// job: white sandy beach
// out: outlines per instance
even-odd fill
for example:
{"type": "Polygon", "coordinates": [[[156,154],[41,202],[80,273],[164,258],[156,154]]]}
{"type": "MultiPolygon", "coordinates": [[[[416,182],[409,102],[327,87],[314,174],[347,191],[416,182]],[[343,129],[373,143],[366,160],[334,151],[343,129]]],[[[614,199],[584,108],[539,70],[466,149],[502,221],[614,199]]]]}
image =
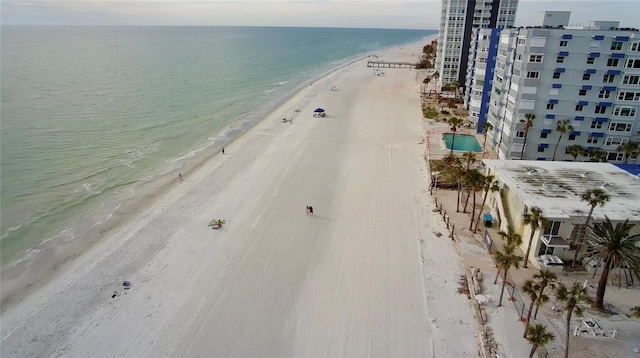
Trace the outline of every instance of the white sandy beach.
{"type": "MultiPolygon", "coordinates": [[[[376,76],[364,58],[313,83],[228,147],[225,155],[220,155],[189,176],[146,211],[64,267],[65,271],[2,313],[1,356],[130,357],[187,356],[271,357],[304,356],[477,357],[478,345],[469,301],[456,291],[463,265],[440,217],[432,212],[433,204],[429,196],[418,85],[422,78],[409,69],[385,69],[386,76],[376,76]],[[222,230],[212,230],[207,225],[214,217],[227,220],[222,230]],[[326,108],[327,118],[314,118],[311,114],[316,107],[326,108]],[[304,207],[312,204],[316,215],[307,218],[304,207]],[[122,280],[131,281],[131,289],[123,290],[122,280]],[[293,117],[293,123],[281,123],[282,116],[293,117]],[[326,89],[335,84],[337,92],[326,89]]],[[[416,61],[425,42],[386,51],[379,58],[386,61],[416,61]]]]}

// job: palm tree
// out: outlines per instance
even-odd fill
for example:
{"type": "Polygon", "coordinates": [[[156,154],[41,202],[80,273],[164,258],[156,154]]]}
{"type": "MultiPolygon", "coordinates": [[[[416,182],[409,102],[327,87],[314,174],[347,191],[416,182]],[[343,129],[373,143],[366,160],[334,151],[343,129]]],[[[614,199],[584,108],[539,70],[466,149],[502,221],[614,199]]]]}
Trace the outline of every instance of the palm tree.
{"type": "Polygon", "coordinates": [[[444,168],[443,175],[446,178],[451,182],[455,182],[457,186],[457,199],[456,212],[460,212],[460,206],[462,186],[463,179],[466,172],[460,157],[450,153],[445,156],[442,160],[444,168]]]}
{"type": "Polygon", "coordinates": [[[564,134],[569,131],[573,131],[574,127],[570,124],[572,120],[566,119],[562,120],[559,120],[557,124],[556,131],[560,133],[553,153],[552,161],[554,161],[556,156],[556,152],[559,145],[561,139],[564,134]]]}
{"type": "Polygon", "coordinates": [[[556,274],[550,270],[542,269],[539,273],[534,274],[533,278],[538,282],[539,286],[539,291],[537,296],[536,305],[536,309],[534,315],[534,319],[537,319],[538,308],[549,300],[549,297],[544,294],[546,287],[554,288],[558,278],[556,274]]]}
{"type": "Polygon", "coordinates": [[[452,134],[451,150],[451,154],[453,154],[454,148],[455,137],[458,127],[459,129],[462,125],[463,121],[461,118],[456,117],[452,117],[447,120],[447,121],[450,126],[450,127],[452,134]]]}
{"type": "Polygon", "coordinates": [[[494,128],[492,124],[488,122],[484,122],[481,126],[484,136],[483,144],[483,148],[482,159],[484,159],[485,152],[486,150],[486,146],[487,136],[488,132],[494,128]]]}
{"type": "Polygon", "coordinates": [[[524,139],[523,146],[521,152],[521,156],[520,160],[523,160],[526,145],[528,134],[529,129],[533,127],[533,121],[535,120],[536,116],[532,113],[527,113],[524,120],[520,120],[521,123],[524,123],[524,139]]]}
{"type": "Polygon", "coordinates": [[[529,358],[532,358],[538,347],[542,347],[551,342],[555,338],[553,334],[546,331],[546,326],[541,324],[537,324],[530,327],[527,334],[526,338],[532,346],[530,353],[529,358]]]}
{"type": "Polygon", "coordinates": [[[522,287],[522,290],[524,294],[528,295],[531,301],[528,310],[523,338],[527,338],[527,332],[529,328],[529,324],[534,305],[538,298],[538,294],[540,289],[540,284],[532,280],[526,280],[522,287]]]}
{"type": "Polygon", "coordinates": [[[464,176],[463,181],[467,189],[467,195],[463,209],[463,213],[466,213],[468,203],[473,191],[475,201],[475,191],[480,189],[477,187],[481,187],[484,177],[477,169],[473,169],[467,171],[464,176]]]}
{"type": "Polygon", "coordinates": [[[570,323],[572,315],[575,312],[577,316],[582,316],[583,308],[579,305],[583,303],[588,304],[592,302],[591,298],[587,295],[586,288],[583,288],[579,283],[575,283],[568,288],[564,284],[560,283],[556,289],[556,296],[559,301],[563,302],[564,309],[566,312],[566,344],[564,357],[568,358],[570,333],[570,323]]]}
{"type": "Polygon", "coordinates": [[[506,233],[505,231],[499,231],[498,234],[499,235],[506,241],[506,245],[510,245],[519,246],[522,244],[522,237],[514,230],[513,226],[509,225],[508,225],[506,233]]]}
{"type": "Polygon", "coordinates": [[[599,309],[603,309],[603,302],[609,273],[612,268],[619,267],[628,267],[632,275],[640,276],[640,246],[637,245],[640,241],[640,234],[633,234],[631,231],[635,225],[629,223],[628,219],[623,223],[618,223],[614,226],[608,217],[605,216],[606,222],[596,224],[592,227],[592,231],[588,241],[587,257],[596,259],[604,263],[604,267],[599,280],[595,298],[595,307],[599,309]]]}
{"type": "Polygon", "coordinates": [[[581,195],[581,200],[586,202],[589,204],[590,208],[588,215],[585,222],[584,228],[582,231],[579,239],[580,241],[577,246],[572,264],[572,268],[577,259],[582,247],[582,243],[585,239],[588,226],[592,216],[594,210],[596,206],[604,207],[604,206],[610,199],[610,197],[603,189],[597,188],[584,191],[581,195]]]}
{"type": "Polygon", "coordinates": [[[537,230],[545,225],[546,221],[543,215],[543,209],[539,207],[532,207],[523,215],[522,219],[524,224],[530,226],[531,231],[526,251],[524,258],[524,262],[523,267],[526,268],[528,267],[528,261],[533,239],[537,230]]]}
{"type": "Polygon", "coordinates": [[[475,220],[476,204],[476,195],[477,191],[482,190],[484,187],[486,179],[484,175],[478,172],[479,175],[473,175],[472,180],[470,183],[473,194],[472,213],[470,221],[469,230],[473,230],[473,225],[475,220]]]}
{"type": "Polygon", "coordinates": [[[450,88],[451,86],[454,90],[454,92],[457,96],[458,90],[458,89],[460,86],[459,82],[458,81],[454,81],[450,83],[450,88]]]}
{"type": "Polygon", "coordinates": [[[589,161],[601,162],[605,162],[607,161],[608,153],[602,149],[600,148],[596,148],[588,152],[590,156],[591,160],[589,161]]]}
{"type": "Polygon", "coordinates": [[[634,142],[627,142],[618,146],[616,150],[620,152],[624,153],[624,164],[627,164],[628,159],[631,157],[637,157],[640,153],[640,148],[638,143],[634,142]]]}
{"type": "MultiPolygon", "coordinates": [[[[505,242],[503,246],[506,250],[509,246],[509,248],[513,252],[518,245],[522,244],[522,238],[513,228],[513,226],[509,225],[506,232],[502,231],[498,231],[498,235],[500,235],[505,242]]],[[[496,274],[496,278],[493,282],[494,286],[498,281],[498,277],[500,277],[500,272],[502,269],[499,262],[503,259],[500,260],[496,259],[496,266],[498,266],[498,273],[496,274]]],[[[494,254],[494,256],[497,254],[500,255],[505,255],[499,251],[494,254]]]]}
{"type": "Polygon", "coordinates": [[[475,163],[476,159],[475,155],[473,152],[469,151],[462,154],[462,161],[465,165],[466,169],[466,171],[469,171],[471,169],[471,165],[475,163]]]}
{"type": "Polygon", "coordinates": [[[494,258],[499,268],[498,277],[501,270],[503,273],[501,291],[499,302],[498,306],[501,306],[505,286],[507,281],[506,279],[508,272],[511,268],[519,268],[519,263],[522,257],[515,255],[515,245],[506,245],[503,247],[504,253],[499,251],[494,253],[494,258]]]}
{"type": "Polygon", "coordinates": [[[574,144],[567,147],[567,154],[571,155],[573,157],[573,161],[576,161],[577,157],[585,155],[586,151],[586,148],[581,145],[577,144],[574,144]]]}
{"type": "MultiPolygon", "coordinates": [[[[485,177],[484,183],[482,190],[484,191],[484,195],[481,207],[480,206],[481,210],[483,209],[487,199],[489,192],[495,192],[499,190],[500,188],[498,184],[494,179],[495,177],[492,175],[488,175],[486,176],[485,177]]],[[[478,231],[479,224],[481,217],[480,212],[477,218],[474,231],[478,231]]]]}

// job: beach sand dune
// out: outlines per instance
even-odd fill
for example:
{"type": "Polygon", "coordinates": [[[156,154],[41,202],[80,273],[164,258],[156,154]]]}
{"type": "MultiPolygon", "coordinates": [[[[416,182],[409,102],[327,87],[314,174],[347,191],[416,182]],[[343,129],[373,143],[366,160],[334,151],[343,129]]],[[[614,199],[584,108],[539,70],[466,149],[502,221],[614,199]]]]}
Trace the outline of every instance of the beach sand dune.
{"type": "MultiPolygon", "coordinates": [[[[77,258],[62,274],[4,312],[2,319],[2,356],[241,356],[475,356],[478,349],[466,298],[456,293],[456,278],[462,271],[459,257],[449,239],[435,237],[434,232],[445,232],[440,219],[431,212],[422,139],[422,126],[415,70],[387,70],[387,76],[374,76],[365,59],[345,67],[306,88],[239,139],[227,146],[225,152],[191,175],[139,217],[77,258]],[[206,226],[213,217],[227,220],[223,228],[215,231],[206,226]],[[326,108],[327,117],[315,118],[311,115],[316,107],[326,108]],[[293,123],[281,123],[282,112],[293,118],[293,123]],[[304,208],[313,205],[314,217],[306,216],[304,208]],[[131,281],[131,289],[123,289],[122,280],[131,281]],[[337,91],[326,90],[328,85],[336,85],[337,91]]],[[[384,52],[385,60],[420,52],[421,43],[384,52]]]]}

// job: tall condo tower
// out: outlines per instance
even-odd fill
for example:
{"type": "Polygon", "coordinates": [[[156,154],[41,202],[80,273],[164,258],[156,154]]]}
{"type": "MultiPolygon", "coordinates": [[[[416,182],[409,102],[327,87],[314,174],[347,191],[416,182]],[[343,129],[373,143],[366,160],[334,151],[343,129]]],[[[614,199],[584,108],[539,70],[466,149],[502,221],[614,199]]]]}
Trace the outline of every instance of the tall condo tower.
{"type": "Polygon", "coordinates": [[[474,28],[503,28],[513,26],[519,0],[442,0],[441,17],[435,70],[439,73],[438,83],[440,86],[454,82],[458,82],[461,86],[465,86],[465,78],[467,74],[467,62],[474,28]]]}
{"type": "Polygon", "coordinates": [[[493,77],[489,93],[486,120],[494,128],[488,132],[488,145],[496,150],[499,159],[557,160],[564,161],[602,161],[635,163],[638,155],[624,149],[627,143],[640,143],[640,30],[635,28],[620,28],[618,21],[593,21],[584,25],[568,25],[568,16],[557,12],[545,12],[545,21],[557,15],[559,19],[550,25],[534,26],[500,30],[493,77]]]}

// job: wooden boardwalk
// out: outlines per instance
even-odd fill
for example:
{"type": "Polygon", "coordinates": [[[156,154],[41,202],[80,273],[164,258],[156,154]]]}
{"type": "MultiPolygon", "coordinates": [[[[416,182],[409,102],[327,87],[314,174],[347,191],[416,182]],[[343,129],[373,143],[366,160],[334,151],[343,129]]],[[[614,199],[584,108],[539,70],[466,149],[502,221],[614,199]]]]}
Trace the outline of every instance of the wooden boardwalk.
{"type": "Polygon", "coordinates": [[[367,67],[372,67],[393,68],[416,68],[418,64],[419,63],[401,62],[397,62],[377,61],[368,61],[367,63],[367,67]]]}

